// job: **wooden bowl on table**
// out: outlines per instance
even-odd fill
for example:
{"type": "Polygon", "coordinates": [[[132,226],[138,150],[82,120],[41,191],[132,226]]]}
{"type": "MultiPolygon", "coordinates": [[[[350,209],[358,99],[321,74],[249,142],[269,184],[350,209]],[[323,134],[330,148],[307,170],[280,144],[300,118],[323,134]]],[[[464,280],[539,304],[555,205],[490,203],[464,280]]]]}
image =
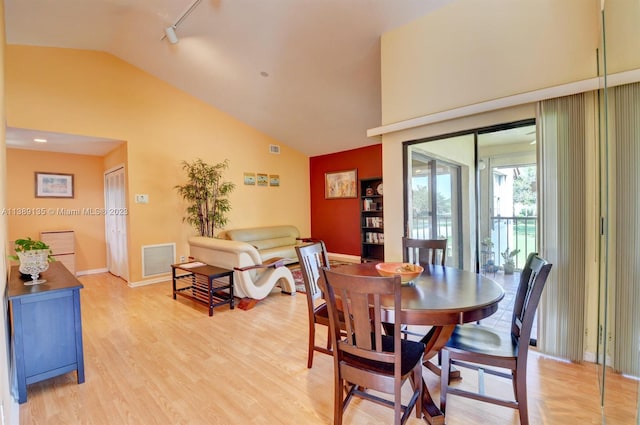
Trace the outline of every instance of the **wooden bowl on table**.
{"type": "Polygon", "coordinates": [[[377,263],[375,267],[378,272],[381,276],[388,277],[398,275],[400,276],[402,284],[408,284],[423,272],[423,267],[419,265],[410,263],[394,262],[383,262],[381,263],[377,263]]]}

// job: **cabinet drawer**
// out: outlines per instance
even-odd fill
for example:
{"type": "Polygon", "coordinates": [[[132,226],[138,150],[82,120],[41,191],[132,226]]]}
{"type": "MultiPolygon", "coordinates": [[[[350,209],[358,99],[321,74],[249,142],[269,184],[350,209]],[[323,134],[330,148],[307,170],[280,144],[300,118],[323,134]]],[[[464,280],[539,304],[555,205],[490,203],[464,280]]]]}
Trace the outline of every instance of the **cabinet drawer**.
{"type": "Polygon", "coordinates": [[[70,254],[75,252],[74,235],[74,231],[63,231],[59,232],[41,232],[41,240],[49,245],[54,255],[59,254],[70,254]]]}
{"type": "Polygon", "coordinates": [[[53,255],[56,261],[60,262],[61,263],[75,276],[75,254],[65,254],[63,255],[53,255]]]}

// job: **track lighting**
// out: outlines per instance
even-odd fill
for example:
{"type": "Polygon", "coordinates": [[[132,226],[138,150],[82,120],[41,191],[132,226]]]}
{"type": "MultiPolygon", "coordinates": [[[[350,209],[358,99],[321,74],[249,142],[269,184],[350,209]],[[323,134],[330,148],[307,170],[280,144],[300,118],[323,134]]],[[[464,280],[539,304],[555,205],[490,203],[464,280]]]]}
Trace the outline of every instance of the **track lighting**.
{"type": "Polygon", "coordinates": [[[164,34],[161,39],[166,39],[172,44],[176,44],[179,40],[177,36],[176,30],[182,22],[195,8],[202,0],[195,0],[191,5],[178,19],[175,24],[168,27],[164,29],[164,34]]]}
{"type": "Polygon", "coordinates": [[[172,44],[176,44],[179,40],[175,31],[175,26],[170,26],[165,29],[165,35],[168,41],[172,44]]]}

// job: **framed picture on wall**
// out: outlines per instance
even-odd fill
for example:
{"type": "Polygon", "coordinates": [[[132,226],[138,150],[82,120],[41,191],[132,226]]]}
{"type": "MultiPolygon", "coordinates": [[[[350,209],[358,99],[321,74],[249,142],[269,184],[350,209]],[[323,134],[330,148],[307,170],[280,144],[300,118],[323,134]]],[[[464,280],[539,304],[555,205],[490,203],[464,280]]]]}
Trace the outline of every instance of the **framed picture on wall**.
{"type": "Polygon", "coordinates": [[[244,184],[247,185],[255,185],[256,183],[256,173],[246,172],[244,174],[244,184]]]}
{"type": "Polygon", "coordinates": [[[35,172],[35,198],[74,198],[74,174],[35,172]]]}
{"type": "Polygon", "coordinates": [[[325,173],[325,198],[328,199],[355,198],[357,197],[357,169],[351,170],[325,173]]]}
{"type": "Polygon", "coordinates": [[[268,186],[268,176],[267,174],[259,173],[257,175],[257,185],[260,186],[268,186]]]}

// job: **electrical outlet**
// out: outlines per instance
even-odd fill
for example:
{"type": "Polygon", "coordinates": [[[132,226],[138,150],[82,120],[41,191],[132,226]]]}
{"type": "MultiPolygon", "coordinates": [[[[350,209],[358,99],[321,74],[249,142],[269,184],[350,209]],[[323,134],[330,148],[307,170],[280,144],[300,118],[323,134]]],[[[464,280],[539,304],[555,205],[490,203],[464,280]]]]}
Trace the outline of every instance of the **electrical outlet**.
{"type": "Polygon", "coordinates": [[[180,262],[183,263],[186,261],[186,257],[184,256],[180,256],[180,262]]]}

